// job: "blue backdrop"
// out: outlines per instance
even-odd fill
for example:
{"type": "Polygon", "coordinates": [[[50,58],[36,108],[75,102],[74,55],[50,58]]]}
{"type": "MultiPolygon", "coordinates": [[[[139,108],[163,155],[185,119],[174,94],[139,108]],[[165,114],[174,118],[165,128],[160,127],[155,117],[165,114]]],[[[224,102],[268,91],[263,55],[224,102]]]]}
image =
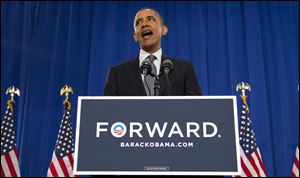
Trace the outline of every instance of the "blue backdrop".
{"type": "Polygon", "coordinates": [[[134,15],[139,7],[150,6],[161,12],[169,28],[169,32],[162,41],[162,49],[166,55],[180,58],[191,61],[195,67],[202,90],[204,95],[240,95],[235,90],[236,85],[242,81],[250,83],[252,91],[248,96],[248,102],[258,145],[269,176],[290,176],[292,167],[294,153],[299,141],[299,93],[297,88],[299,81],[299,2],[179,2],[145,2],[11,2],[1,2],[1,117],[3,117],[8,98],[5,94],[6,88],[12,85],[19,87],[22,95],[16,99],[15,112],[15,127],[22,176],[45,176],[49,165],[56,140],[63,110],[62,102],[64,98],[59,94],[60,88],[67,84],[72,86],[75,93],[70,98],[72,105],[73,128],[75,132],[75,124],[77,108],[77,96],[97,96],[102,95],[105,81],[109,67],[137,55],[140,47],[134,41],[132,36],[134,15]]]}

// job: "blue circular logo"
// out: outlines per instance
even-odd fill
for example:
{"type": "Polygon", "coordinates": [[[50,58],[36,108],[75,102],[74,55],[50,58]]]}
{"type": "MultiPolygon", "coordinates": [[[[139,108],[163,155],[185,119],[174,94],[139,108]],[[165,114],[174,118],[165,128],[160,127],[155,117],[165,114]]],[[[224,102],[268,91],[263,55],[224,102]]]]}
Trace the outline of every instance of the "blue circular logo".
{"type": "Polygon", "coordinates": [[[115,137],[119,138],[124,136],[126,134],[127,130],[126,125],[124,123],[120,122],[118,122],[114,123],[111,127],[111,134],[115,137]]]}

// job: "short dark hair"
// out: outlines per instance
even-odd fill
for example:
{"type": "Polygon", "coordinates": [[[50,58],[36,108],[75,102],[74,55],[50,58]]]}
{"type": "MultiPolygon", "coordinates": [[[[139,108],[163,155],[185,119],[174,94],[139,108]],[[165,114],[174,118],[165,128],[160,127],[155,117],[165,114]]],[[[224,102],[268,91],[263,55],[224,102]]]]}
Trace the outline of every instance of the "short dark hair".
{"type": "Polygon", "coordinates": [[[154,11],[159,17],[162,24],[163,26],[164,24],[164,20],[161,14],[156,10],[150,7],[142,7],[144,8],[140,8],[136,13],[136,14],[143,10],[148,9],[154,11]]]}

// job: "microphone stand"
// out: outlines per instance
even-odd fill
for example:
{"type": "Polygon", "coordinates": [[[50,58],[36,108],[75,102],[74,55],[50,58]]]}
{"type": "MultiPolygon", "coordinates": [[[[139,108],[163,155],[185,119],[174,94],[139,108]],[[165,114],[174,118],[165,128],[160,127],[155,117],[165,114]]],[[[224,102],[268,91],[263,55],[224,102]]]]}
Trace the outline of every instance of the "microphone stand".
{"type": "Polygon", "coordinates": [[[159,96],[159,91],[160,87],[159,82],[159,78],[155,75],[151,74],[151,76],[155,77],[154,86],[154,96],[159,96]]]}
{"type": "Polygon", "coordinates": [[[169,97],[171,94],[171,89],[172,87],[169,79],[169,75],[167,72],[165,75],[167,83],[167,93],[169,97]]]}

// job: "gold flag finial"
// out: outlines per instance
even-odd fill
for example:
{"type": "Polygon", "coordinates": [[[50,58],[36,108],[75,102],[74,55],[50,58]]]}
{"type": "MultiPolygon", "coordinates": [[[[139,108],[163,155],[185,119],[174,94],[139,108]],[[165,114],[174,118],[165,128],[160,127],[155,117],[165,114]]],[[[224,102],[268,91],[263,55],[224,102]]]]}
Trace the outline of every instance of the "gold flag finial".
{"type": "Polygon", "coordinates": [[[242,99],[244,104],[245,104],[247,112],[249,113],[249,108],[246,101],[247,95],[246,97],[245,93],[247,89],[250,93],[251,89],[251,88],[249,84],[247,83],[242,82],[240,83],[236,86],[236,90],[237,92],[240,91],[242,92],[242,95],[240,95],[242,99]]]}
{"type": "Polygon", "coordinates": [[[13,86],[9,87],[8,87],[6,91],[6,95],[10,94],[10,98],[11,96],[10,101],[9,99],[7,103],[11,111],[13,112],[13,104],[15,103],[14,98],[15,93],[16,95],[20,96],[20,91],[17,87],[13,86]]]}
{"type": "Polygon", "coordinates": [[[71,86],[65,85],[65,86],[61,88],[60,93],[61,97],[64,93],[65,94],[65,98],[66,97],[63,103],[65,105],[69,108],[67,109],[71,109],[71,104],[68,100],[69,93],[72,93],[73,95],[73,90],[71,86]]]}

